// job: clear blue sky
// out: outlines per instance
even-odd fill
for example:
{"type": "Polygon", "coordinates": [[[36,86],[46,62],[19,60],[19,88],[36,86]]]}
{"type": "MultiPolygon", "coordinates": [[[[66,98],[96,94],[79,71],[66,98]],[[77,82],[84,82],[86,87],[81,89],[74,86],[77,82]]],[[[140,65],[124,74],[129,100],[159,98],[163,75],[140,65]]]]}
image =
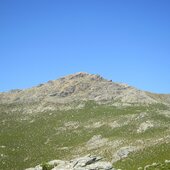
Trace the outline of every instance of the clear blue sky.
{"type": "Polygon", "coordinates": [[[18,88],[26,88],[69,74],[82,71],[85,72],[99,74],[107,78],[117,82],[125,82],[140,89],[160,93],[170,93],[170,0],[0,0],[0,92],[18,88]]]}

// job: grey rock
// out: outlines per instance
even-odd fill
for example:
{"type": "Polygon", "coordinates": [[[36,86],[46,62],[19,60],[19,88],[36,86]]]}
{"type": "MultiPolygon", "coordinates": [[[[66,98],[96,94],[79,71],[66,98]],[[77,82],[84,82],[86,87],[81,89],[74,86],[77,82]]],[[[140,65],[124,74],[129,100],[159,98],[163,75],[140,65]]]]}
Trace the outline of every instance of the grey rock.
{"type": "Polygon", "coordinates": [[[108,140],[107,138],[104,138],[100,135],[94,135],[86,144],[86,146],[88,149],[89,150],[98,148],[103,146],[107,144],[108,140]]]}
{"type": "Polygon", "coordinates": [[[65,91],[63,91],[58,95],[61,97],[65,97],[72,94],[72,92],[73,94],[75,90],[75,86],[71,86],[67,88],[66,87],[65,91]]]}
{"type": "Polygon", "coordinates": [[[57,96],[59,94],[57,93],[51,93],[53,94],[49,94],[49,96],[57,96]]]}
{"type": "MultiPolygon", "coordinates": [[[[111,162],[101,161],[102,158],[97,156],[93,156],[89,154],[90,155],[83,156],[85,157],[80,157],[69,161],[55,160],[48,162],[48,164],[53,166],[55,167],[51,170],[117,170],[113,168],[111,162]]],[[[29,168],[25,170],[42,170],[42,167],[39,165],[34,168],[29,168]]]]}
{"type": "Polygon", "coordinates": [[[100,161],[101,162],[96,162],[93,164],[88,165],[87,168],[88,169],[90,170],[93,169],[99,170],[97,169],[106,170],[113,170],[112,165],[110,162],[106,162],[100,161]]]}
{"type": "Polygon", "coordinates": [[[112,164],[113,163],[117,161],[127,157],[129,153],[136,151],[138,148],[137,148],[133,146],[126,146],[128,147],[123,147],[118,150],[113,156],[112,164]]]}
{"type": "Polygon", "coordinates": [[[37,165],[37,166],[33,168],[28,168],[24,170],[42,170],[42,167],[39,165],[37,165]]]}

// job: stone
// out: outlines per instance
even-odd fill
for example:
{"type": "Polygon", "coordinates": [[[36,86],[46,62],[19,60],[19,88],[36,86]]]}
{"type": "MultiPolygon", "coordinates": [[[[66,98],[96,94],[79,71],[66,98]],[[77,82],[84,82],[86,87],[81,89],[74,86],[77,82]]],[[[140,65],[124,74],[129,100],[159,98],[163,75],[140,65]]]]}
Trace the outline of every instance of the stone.
{"type": "Polygon", "coordinates": [[[113,170],[112,165],[110,162],[106,162],[100,161],[101,162],[96,162],[93,164],[88,165],[87,168],[88,169],[90,170],[93,169],[99,170],[97,169],[106,170],[113,170]]]}
{"type": "MultiPolygon", "coordinates": [[[[101,161],[102,157],[98,156],[94,156],[89,154],[83,157],[76,158],[72,160],[68,161],[58,160],[53,160],[47,163],[47,165],[49,165],[53,166],[52,170],[117,170],[113,168],[111,163],[106,161],[101,161]]],[[[42,170],[42,167],[39,165],[34,168],[29,168],[25,170],[42,170]]]]}
{"type": "Polygon", "coordinates": [[[103,146],[107,144],[108,140],[107,138],[104,138],[100,135],[94,135],[86,144],[86,145],[88,149],[89,150],[96,149],[103,146]]]}
{"type": "Polygon", "coordinates": [[[48,164],[52,166],[65,165],[65,161],[59,160],[51,160],[53,161],[49,161],[48,164]]]}
{"type": "Polygon", "coordinates": [[[141,133],[146,131],[148,129],[154,127],[153,123],[148,120],[148,121],[141,123],[138,129],[137,128],[137,133],[141,133]]]}
{"type": "Polygon", "coordinates": [[[113,156],[112,164],[113,163],[117,161],[127,157],[129,153],[134,152],[136,149],[137,151],[137,148],[133,146],[126,146],[128,147],[123,147],[118,150],[113,156]]]}

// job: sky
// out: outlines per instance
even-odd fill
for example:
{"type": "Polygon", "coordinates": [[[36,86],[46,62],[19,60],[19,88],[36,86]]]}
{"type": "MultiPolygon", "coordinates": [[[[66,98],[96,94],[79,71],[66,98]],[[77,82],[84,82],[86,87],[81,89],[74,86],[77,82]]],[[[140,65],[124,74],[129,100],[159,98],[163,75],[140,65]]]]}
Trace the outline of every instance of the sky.
{"type": "Polygon", "coordinates": [[[78,72],[87,72],[93,74],[99,74],[107,79],[117,82],[123,82],[142,90],[158,93],[170,93],[170,0],[14,0],[0,0],[0,92],[7,91],[13,89],[22,89],[34,86],[47,81],[59,78],[66,75],[78,72]]]}

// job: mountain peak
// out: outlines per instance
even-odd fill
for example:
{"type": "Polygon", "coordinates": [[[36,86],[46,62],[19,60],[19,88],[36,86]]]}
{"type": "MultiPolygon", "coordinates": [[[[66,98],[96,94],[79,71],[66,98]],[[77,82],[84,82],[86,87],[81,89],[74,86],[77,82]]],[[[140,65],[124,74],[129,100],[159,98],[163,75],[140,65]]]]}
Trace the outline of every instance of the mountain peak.
{"type": "Polygon", "coordinates": [[[108,102],[115,103],[119,101],[119,103],[129,103],[127,104],[136,103],[154,103],[157,101],[146,93],[135,88],[121,83],[116,83],[105,79],[97,74],[91,74],[84,72],[77,72],[79,73],[72,74],[53,81],[48,81],[47,83],[41,84],[35,87],[19,91],[19,90],[7,93],[0,93],[0,103],[30,103],[41,102],[46,103],[65,104],[84,101],[92,100],[99,103],[104,102],[108,102]]]}
{"type": "Polygon", "coordinates": [[[85,72],[77,72],[73,74],[70,75],[75,76],[84,76],[91,75],[89,73],[85,72]]]}
{"type": "Polygon", "coordinates": [[[85,72],[76,72],[78,73],[71,74],[61,78],[62,79],[67,79],[71,80],[76,79],[87,78],[91,78],[92,80],[95,79],[103,79],[100,75],[96,74],[92,74],[85,72]]]}

